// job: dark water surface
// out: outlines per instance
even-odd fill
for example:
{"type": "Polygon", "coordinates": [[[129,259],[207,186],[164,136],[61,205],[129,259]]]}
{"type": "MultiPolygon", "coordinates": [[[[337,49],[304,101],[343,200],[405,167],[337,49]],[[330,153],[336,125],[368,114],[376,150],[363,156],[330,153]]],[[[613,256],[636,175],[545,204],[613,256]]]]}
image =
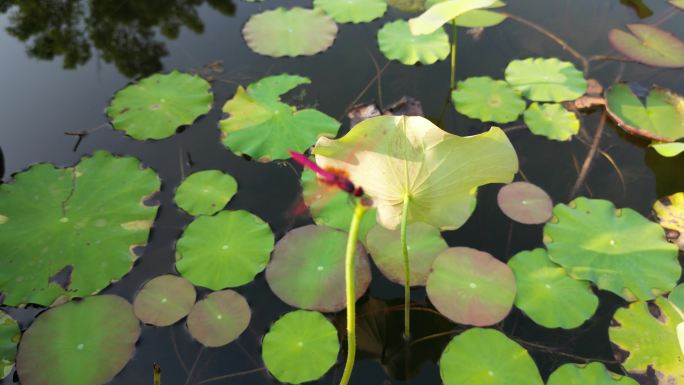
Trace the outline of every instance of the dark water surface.
{"type": "MultiPolygon", "coordinates": [[[[288,101],[313,106],[339,119],[376,73],[387,61],[378,50],[375,35],[385,21],[409,16],[391,9],[382,20],[360,25],[341,25],[335,45],[323,54],[305,58],[277,59],[256,55],[247,48],[239,32],[250,14],[279,6],[310,5],[310,1],[270,0],[260,3],[224,0],[64,0],[0,1],[0,148],[4,155],[3,180],[37,162],[51,162],[65,167],[98,149],[135,156],[157,171],[162,180],[161,207],[148,246],[130,274],[103,291],[131,299],[140,286],[152,277],[174,271],[174,242],[193,218],[174,207],[173,192],[185,175],[204,169],[220,169],[236,177],[240,189],[228,208],[249,210],[269,223],[278,239],[293,226],[306,223],[307,219],[291,217],[300,197],[298,178],[292,168],[277,163],[261,164],[236,157],[220,143],[217,125],[223,103],[233,95],[237,83],[245,85],[266,75],[287,72],[312,78],[302,99],[288,101]],[[106,126],[104,110],[113,94],[132,80],[157,71],[196,70],[220,59],[226,69],[214,83],[215,105],[209,114],[171,138],[154,142],[137,142],[106,126]],[[77,138],[64,132],[92,130],[74,151],[77,138]]],[[[183,321],[170,328],[144,327],[134,358],[112,384],[151,384],[151,363],[161,363],[164,385],[193,384],[215,377],[262,368],[260,339],[278,317],[291,309],[270,292],[262,274],[253,282],[236,289],[247,298],[253,313],[249,329],[235,342],[218,349],[204,349],[188,335],[183,321]]],[[[406,351],[400,341],[402,287],[389,283],[376,269],[369,292],[360,302],[360,325],[376,332],[376,338],[359,342],[385,354],[361,354],[351,381],[355,384],[440,384],[436,362],[456,326],[427,311],[413,311],[416,338],[426,337],[406,351]],[[363,316],[369,309],[382,310],[380,320],[363,316]]],[[[684,156],[661,158],[643,142],[626,136],[616,126],[607,126],[600,144],[619,168],[625,184],[607,157],[596,157],[585,188],[579,194],[612,200],[619,207],[631,207],[648,216],[655,198],[684,190],[684,156]]],[[[607,41],[608,30],[633,22],[657,23],[680,38],[684,37],[684,13],[677,13],[662,0],[645,1],[654,14],[641,20],[637,11],[617,0],[511,0],[507,10],[548,28],[586,56],[615,54],[607,41]]],[[[608,324],[615,309],[623,304],[617,297],[600,291],[601,305],[596,315],[582,327],[568,332],[540,328],[515,309],[498,327],[529,349],[545,379],[561,362],[581,362],[583,358],[613,360],[607,336],[608,324]]],[[[501,25],[485,30],[478,41],[459,29],[458,79],[481,74],[502,79],[505,66],[513,59],[537,56],[574,60],[553,41],[510,19],[501,25]]],[[[583,163],[600,116],[600,111],[584,116],[583,134],[569,143],[557,143],[519,129],[510,133],[526,178],[548,191],[556,202],[566,202],[578,174],[574,162],[583,163]]],[[[427,116],[437,121],[444,110],[441,127],[459,135],[481,133],[487,126],[458,115],[447,105],[449,65],[447,61],[430,66],[407,67],[393,61],[382,74],[380,87],[373,85],[358,101],[390,103],[407,94],[422,101],[427,116]]],[[[487,251],[504,261],[517,252],[542,246],[541,226],[515,225],[500,212],[494,199],[499,186],[481,188],[477,211],[462,229],[444,234],[451,246],[467,246],[487,251]]],[[[592,61],[589,75],[608,85],[617,78],[649,84],[656,83],[684,94],[682,71],[658,69],[630,63],[592,61]]],[[[211,382],[215,384],[276,384],[263,369],[211,382]]],[[[319,383],[336,384],[341,373],[342,360],[319,383]]],[[[12,311],[27,328],[36,309],[12,311]]],[[[412,291],[417,307],[428,308],[424,288],[412,291]]],[[[343,330],[344,314],[332,316],[343,330]]]]}

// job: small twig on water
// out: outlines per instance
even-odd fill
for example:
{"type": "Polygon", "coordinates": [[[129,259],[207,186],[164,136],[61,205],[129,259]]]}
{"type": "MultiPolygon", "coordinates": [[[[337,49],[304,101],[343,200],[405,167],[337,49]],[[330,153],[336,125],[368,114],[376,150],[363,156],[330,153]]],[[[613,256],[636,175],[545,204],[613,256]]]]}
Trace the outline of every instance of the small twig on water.
{"type": "Polygon", "coordinates": [[[380,111],[384,111],[384,106],[382,92],[382,77],[380,76],[381,70],[379,65],[377,61],[371,52],[366,48],[368,54],[376,70],[377,80],[376,85],[377,83],[378,105],[380,111]]]}
{"type": "Polygon", "coordinates": [[[196,357],[194,362],[187,376],[185,383],[185,385],[188,385],[193,377],[194,376],[194,372],[197,365],[204,350],[204,346],[202,346],[199,350],[196,357]]]}
{"type": "Polygon", "coordinates": [[[172,344],[177,358],[182,368],[187,375],[188,373],[188,369],[180,354],[173,329],[174,328],[170,328],[169,330],[170,332],[172,344]]]}
{"type": "Polygon", "coordinates": [[[90,129],[79,131],[67,131],[63,133],[66,135],[73,136],[77,136],[78,138],[73,148],[72,149],[73,152],[76,152],[81,143],[85,136],[86,136],[104,127],[109,126],[108,122],[90,129]]]}
{"type": "Polygon", "coordinates": [[[569,198],[571,199],[575,197],[586,179],[594,158],[598,150],[599,145],[607,120],[607,113],[603,111],[593,139],[591,147],[583,163],[576,181],[573,187],[569,198]]]}
{"type": "Polygon", "coordinates": [[[564,352],[559,350],[559,348],[551,347],[522,340],[516,338],[512,338],[517,342],[522,345],[526,346],[551,354],[562,356],[573,359],[579,361],[588,363],[596,361],[608,364],[619,364],[620,362],[613,360],[609,360],[598,358],[589,358],[569,353],[564,352]]]}
{"type": "Polygon", "coordinates": [[[351,109],[363,96],[373,84],[376,81],[381,77],[384,72],[389,66],[392,63],[389,60],[376,74],[361,91],[349,105],[345,108],[343,112],[337,120],[342,120],[344,117],[351,109]]]}
{"type": "Polygon", "coordinates": [[[195,385],[198,385],[225,379],[233,378],[246,375],[265,371],[266,369],[265,367],[261,367],[259,368],[253,369],[239,372],[210,378],[195,383],[195,385]]]}

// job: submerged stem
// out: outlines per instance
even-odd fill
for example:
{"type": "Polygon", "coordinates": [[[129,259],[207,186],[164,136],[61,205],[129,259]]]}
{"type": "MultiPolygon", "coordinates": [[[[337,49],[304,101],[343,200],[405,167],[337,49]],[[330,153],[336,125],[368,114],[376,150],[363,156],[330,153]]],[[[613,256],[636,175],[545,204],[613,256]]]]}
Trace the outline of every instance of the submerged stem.
{"type": "Polygon", "coordinates": [[[355,323],[356,313],[355,276],[355,254],[359,230],[361,221],[368,208],[362,199],[358,199],[352,219],[347,241],[345,259],[345,278],[346,290],[347,312],[347,358],[342,378],[339,385],[348,385],[354,364],[356,351],[356,327],[355,323]]]}
{"type": "Polygon", "coordinates": [[[405,275],[404,294],[404,337],[406,340],[410,339],[410,269],[407,239],[406,235],[410,197],[408,194],[405,194],[403,202],[402,217],[400,232],[405,275]]]}
{"type": "Polygon", "coordinates": [[[452,91],[455,87],[455,82],[456,62],[457,40],[457,31],[456,20],[455,17],[452,21],[452,31],[451,54],[451,67],[450,88],[452,91]]]}

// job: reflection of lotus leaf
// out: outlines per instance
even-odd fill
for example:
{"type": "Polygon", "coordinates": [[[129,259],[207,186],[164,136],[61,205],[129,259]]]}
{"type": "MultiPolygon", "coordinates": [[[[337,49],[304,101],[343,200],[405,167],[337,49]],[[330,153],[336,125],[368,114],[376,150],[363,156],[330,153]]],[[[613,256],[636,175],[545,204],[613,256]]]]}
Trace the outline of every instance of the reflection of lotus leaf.
{"type": "Polygon", "coordinates": [[[196,294],[195,289],[190,282],[180,277],[172,275],[163,275],[154,278],[147,282],[138,293],[135,298],[133,304],[135,313],[138,318],[145,323],[157,326],[167,326],[176,322],[187,315],[194,304],[196,299],[196,294]]]}
{"type": "Polygon", "coordinates": [[[530,105],[524,114],[524,122],[533,134],[544,136],[550,139],[562,141],[568,140],[579,132],[580,126],[580,122],[575,113],[567,110],[561,104],[553,103],[540,104],[535,102],[530,105]]]}
{"type": "Polygon", "coordinates": [[[381,52],[390,60],[396,60],[406,65],[412,65],[417,63],[426,64],[432,64],[449,56],[450,49],[448,36],[444,30],[440,28],[429,34],[415,36],[411,34],[408,23],[404,20],[397,20],[386,24],[378,31],[378,41],[381,52]]]}
{"type": "Polygon", "coordinates": [[[659,294],[670,291],[676,284],[681,274],[681,268],[677,259],[678,251],[676,246],[666,241],[663,229],[655,223],[651,222],[635,211],[629,208],[617,209],[610,201],[580,197],[572,201],[569,205],[559,204],[554,208],[554,218],[544,226],[544,240],[551,260],[563,266],[573,278],[592,281],[601,289],[610,291],[621,296],[629,301],[652,299],[659,294]]]}
{"type": "Polygon", "coordinates": [[[198,117],[209,112],[213,103],[213,97],[210,84],[200,77],[174,71],[169,74],[155,74],[123,89],[116,94],[107,110],[107,114],[111,120],[114,128],[125,132],[132,137],[139,140],[152,139],[162,139],[172,136],[180,126],[192,124],[198,117]]]}
{"type": "Polygon", "coordinates": [[[192,336],[205,346],[210,347],[217,347],[225,345],[237,339],[248,327],[251,317],[251,311],[245,298],[233,290],[225,290],[212,293],[195,304],[188,315],[187,322],[188,330],[192,336]]]}
{"type": "Polygon", "coordinates": [[[349,23],[347,22],[358,23],[369,22],[382,16],[385,12],[387,8],[387,2],[384,0],[314,0],[313,4],[315,8],[320,8],[333,18],[337,23],[349,23]]]}
{"type": "Polygon", "coordinates": [[[394,229],[400,224],[405,195],[409,196],[408,222],[425,222],[440,229],[455,229],[461,226],[472,213],[473,189],[481,185],[492,183],[510,182],[517,171],[518,163],[516,153],[508,139],[501,129],[495,127],[484,133],[475,136],[461,137],[447,133],[425,118],[400,116],[379,116],[364,121],[356,125],[342,138],[335,140],[320,138],[314,150],[316,161],[322,167],[331,167],[346,171],[354,185],[362,187],[373,200],[378,210],[378,222],[387,228],[394,229]]]}
{"type": "Polygon", "coordinates": [[[266,161],[289,158],[288,150],[304,152],[321,136],[335,136],[340,126],[339,122],[325,114],[314,109],[298,110],[280,101],[280,96],[299,85],[309,83],[309,79],[303,77],[285,74],[266,77],[250,85],[245,89],[239,86],[234,97],[226,102],[222,110],[231,116],[219,122],[224,145],[239,155],[245,154],[260,161],[266,161]]]}
{"type": "Polygon", "coordinates": [[[452,92],[452,100],[457,111],[471,118],[480,120],[484,122],[490,121],[498,123],[508,123],[516,120],[525,109],[526,104],[514,90],[510,88],[506,82],[499,80],[495,80],[489,77],[472,77],[462,81],[458,82],[457,89],[452,92]]]}
{"type": "Polygon", "coordinates": [[[506,81],[515,89],[522,92],[524,96],[533,101],[551,101],[558,102],[576,99],[583,95],[587,89],[587,83],[581,71],[577,70],[572,63],[559,60],[555,58],[530,58],[523,60],[514,60],[510,62],[505,71],[506,81]]]}
{"type": "Polygon", "coordinates": [[[274,323],[268,333],[264,336],[262,354],[265,365],[278,381],[293,384],[298,384],[319,379],[335,364],[340,348],[336,329],[323,315],[317,312],[299,310],[286,314],[274,323]]]}
{"type": "Polygon", "coordinates": [[[499,191],[497,198],[497,203],[504,214],[508,217],[517,222],[525,224],[540,224],[545,222],[552,217],[553,202],[547,193],[539,187],[533,184],[526,182],[515,182],[504,186],[499,191]]]}
{"type": "Polygon", "coordinates": [[[515,305],[524,312],[536,323],[548,328],[558,328],[571,329],[579,326],[592,316],[598,307],[598,298],[594,295],[588,282],[572,279],[563,268],[551,262],[548,258],[546,250],[540,248],[530,251],[522,251],[510,259],[508,263],[516,278],[517,290],[515,305]]]}
{"type": "Polygon", "coordinates": [[[653,209],[657,217],[657,220],[666,231],[668,239],[679,246],[680,250],[684,250],[684,192],[680,192],[663,198],[655,202],[653,206],[653,209]]]}
{"type": "Polygon", "coordinates": [[[534,362],[526,350],[497,330],[490,329],[472,328],[453,338],[446,348],[439,362],[441,377],[445,385],[485,384],[490,385],[543,385],[542,379],[534,362]]]}
{"type": "Polygon", "coordinates": [[[410,31],[414,35],[430,34],[439,29],[448,22],[470,11],[492,6],[496,0],[446,0],[429,7],[423,14],[409,20],[410,31]]]}
{"type": "Polygon", "coordinates": [[[14,182],[0,185],[0,266],[0,292],[5,293],[4,303],[13,306],[29,303],[48,305],[61,296],[70,298],[91,295],[124,276],[131,269],[136,258],[132,247],[146,244],[151,226],[157,211],[157,206],[147,207],[142,201],[159,190],[160,182],[152,169],[141,169],[140,161],[131,157],[116,157],[104,151],[98,151],[91,157],[85,158],[74,167],[60,169],[48,164],[40,164],[16,175],[14,182]],[[56,275],[66,279],[65,288],[53,280],[56,275]]]}
{"type": "Polygon", "coordinates": [[[132,310],[132,306],[122,298],[111,294],[86,298],[81,301],[73,301],[51,309],[39,315],[24,334],[17,355],[17,372],[22,385],[49,385],[58,384],[81,385],[99,385],[109,382],[126,364],[133,355],[140,332],[140,325],[132,310]]]}
{"type": "MultiPolygon", "coordinates": [[[[497,25],[504,21],[507,17],[505,14],[484,9],[477,9],[475,10],[469,11],[457,17],[456,18],[456,25],[460,27],[470,28],[489,27],[497,25]]],[[[427,8],[437,4],[448,0],[429,0],[425,3],[427,8]]],[[[497,0],[494,3],[486,8],[499,8],[506,5],[504,2],[497,0]]]]}
{"type": "Polygon", "coordinates": [[[16,321],[0,309],[0,381],[12,372],[14,365],[17,347],[21,332],[16,321]]]}
{"type": "Polygon", "coordinates": [[[638,382],[631,378],[613,373],[607,370],[603,364],[598,362],[593,362],[585,365],[573,364],[565,364],[556,369],[550,376],[546,385],[639,385],[638,382]]]}
{"type": "Polygon", "coordinates": [[[672,34],[654,26],[643,24],[628,24],[627,26],[631,33],[616,29],[611,30],[609,34],[609,38],[612,45],[619,51],[631,59],[652,66],[677,68],[678,67],[684,67],[684,43],[672,34]]]}
{"type": "Polygon", "coordinates": [[[186,178],[178,188],[174,198],[178,206],[187,212],[192,215],[212,215],[219,211],[224,207],[237,191],[237,183],[233,177],[217,170],[207,170],[194,173],[186,178]]]}
{"type": "Polygon", "coordinates": [[[610,341],[614,345],[616,356],[625,360],[621,364],[631,374],[645,376],[652,372],[657,379],[651,383],[678,385],[684,383],[684,356],[680,348],[677,336],[676,327],[684,319],[671,302],[663,297],[658,297],[653,304],[641,301],[632,303],[626,308],[621,308],[616,311],[609,332],[610,341]]]}

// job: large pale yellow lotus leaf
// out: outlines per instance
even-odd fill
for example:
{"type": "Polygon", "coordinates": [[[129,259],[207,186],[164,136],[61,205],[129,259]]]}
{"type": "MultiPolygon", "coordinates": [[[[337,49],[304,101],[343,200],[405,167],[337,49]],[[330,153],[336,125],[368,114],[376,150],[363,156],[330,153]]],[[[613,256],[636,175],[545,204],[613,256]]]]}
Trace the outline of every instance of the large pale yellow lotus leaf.
{"type": "Polygon", "coordinates": [[[491,6],[495,3],[495,0],[449,0],[434,5],[420,15],[409,20],[409,24],[412,34],[416,35],[429,34],[442,27],[446,23],[467,12],[491,6]]]}

